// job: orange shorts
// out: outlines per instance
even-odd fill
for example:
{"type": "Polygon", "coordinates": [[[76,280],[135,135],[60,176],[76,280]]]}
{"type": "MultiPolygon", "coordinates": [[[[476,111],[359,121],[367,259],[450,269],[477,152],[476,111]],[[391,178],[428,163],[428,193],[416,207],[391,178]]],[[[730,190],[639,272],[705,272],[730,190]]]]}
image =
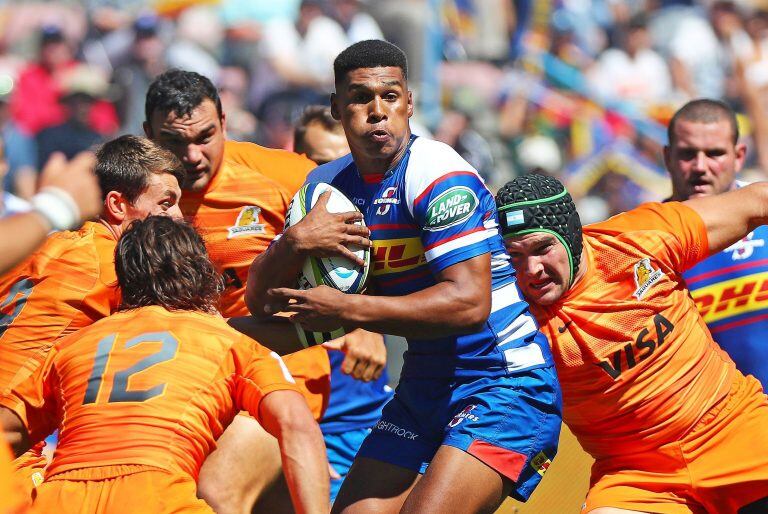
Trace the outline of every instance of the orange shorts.
{"type": "Polygon", "coordinates": [[[24,495],[31,501],[36,487],[42,483],[46,467],[48,463],[46,458],[42,451],[46,444],[41,442],[36,445],[13,461],[14,471],[17,481],[22,486],[24,495]]]}
{"type": "Polygon", "coordinates": [[[215,514],[212,508],[206,503],[196,497],[196,483],[192,477],[145,466],[125,465],[121,466],[103,466],[63,472],[47,478],[44,483],[37,488],[37,494],[33,504],[33,512],[54,513],[124,514],[141,513],[167,514],[184,512],[194,514],[215,514]]]}
{"type": "Polygon", "coordinates": [[[613,507],[655,514],[748,514],[768,512],[768,400],[759,382],[752,376],[745,377],[739,373],[728,396],[707,412],[691,430],[677,441],[663,445],[656,450],[598,460],[592,467],[591,487],[582,510],[585,514],[599,507],[613,507]]]}

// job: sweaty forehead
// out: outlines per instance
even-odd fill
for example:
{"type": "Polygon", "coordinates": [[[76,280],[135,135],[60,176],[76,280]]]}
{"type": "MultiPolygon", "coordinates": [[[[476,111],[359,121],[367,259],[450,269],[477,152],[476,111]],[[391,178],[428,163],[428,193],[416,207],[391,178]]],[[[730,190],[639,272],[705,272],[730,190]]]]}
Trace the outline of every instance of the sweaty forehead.
{"type": "Polygon", "coordinates": [[[557,238],[552,234],[545,232],[532,232],[527,234],[507,236],[504,239],[506,247],[511,249],[513,248],[521,250],[541,244],[557,242],[557,238]]]}
{"type": "Polygon", "coordinates": [[[728,120],[721,120],[710,122],[705,122],[691,121],[682,119],[677,122],[674,128],[674,145],[682,147],[697,147],[699,148],[732,146],[733,130],[728,120]]]}
{"type": "Polygon", "coordinates": [[[153,112],[151,123],[154,132],[156,132],[156,136],[169,135],[192,136],[216,128],[220,123],[219,117],[215,107],[211,102],[203,102],[186,115],[179,115],[174,112],[162,112],[158,110],[153,112]]]}

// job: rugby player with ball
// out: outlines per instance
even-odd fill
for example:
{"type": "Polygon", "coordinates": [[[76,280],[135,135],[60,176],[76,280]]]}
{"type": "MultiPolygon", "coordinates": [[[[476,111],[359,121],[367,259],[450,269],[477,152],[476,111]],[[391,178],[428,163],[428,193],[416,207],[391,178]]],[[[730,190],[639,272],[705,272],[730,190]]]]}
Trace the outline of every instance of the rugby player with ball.
{"type": "Polygon", "coordinates": [[[245,299],[252,314],[262,319],[280,310],[293,314],[293,322],[315,332],[357,328],[404,336],[409,345],[398,390],[363,445],[334,504],[333,512],[492,512],[510,495],[523,501],[530,496],[556,452],[561,416],[561,395],[548,345],[520,294],[499,233],[494,199],[475,170],[447,145],[411,135],[408,119],[413,113],[412,93],[408,90],[406,57],[399,48],[383,41],[370,40],[354,44],[339,55],[334,64],[336,91],[331,98],[333,116],[341,121],[352,153],[315,169],[307,183],[327,183],[340,191],[363,212],[329,213],[332,194],[321,194],[305,215],[251,264],[245,299]],[[369,294],[345,293],[323,284],[306,290],[295,288],[307,258],[341,256],[365,268],[365,260],[354,253],[355,247],[372,246],[369,294]],[[356,223],[364,218],[367,230],[356,223]]]}

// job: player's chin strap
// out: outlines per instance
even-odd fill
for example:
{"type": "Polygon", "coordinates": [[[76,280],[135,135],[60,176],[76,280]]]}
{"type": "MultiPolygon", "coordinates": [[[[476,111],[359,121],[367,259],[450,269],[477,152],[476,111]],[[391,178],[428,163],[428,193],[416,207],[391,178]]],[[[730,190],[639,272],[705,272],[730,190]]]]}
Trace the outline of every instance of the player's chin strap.
{"type": "Polygon", "coordinates": [[[324,343],[340,337],[345,334],[344,328],[340,328],[330,332],[313,332],[304,330],[299,324],[294,324],[300,341],[303,347],[306,348],[324,343]]]}
{"type": "MultiPolygon", "coordinates": [[[[520,201],[514,201],[498,207],[502,237],[506,238],[537,232],[543,232],[551,234],[561,242],[565,248],[568,256],[570,269],[570,281],[569,286],[573,284],[579,266],[583,243],[580,219],[570,195],[561,184],[562,191],[556,194],[536,199],[528,199],[520,201]]],[[[514,186],[514,180],[504,188],[514,186]]]]}

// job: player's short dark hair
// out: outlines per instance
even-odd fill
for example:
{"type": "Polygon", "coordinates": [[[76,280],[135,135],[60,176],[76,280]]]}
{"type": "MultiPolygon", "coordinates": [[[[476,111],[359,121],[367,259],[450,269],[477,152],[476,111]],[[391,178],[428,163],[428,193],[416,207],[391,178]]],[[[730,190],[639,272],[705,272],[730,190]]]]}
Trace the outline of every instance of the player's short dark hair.
{"type": "Polygon", "coordinates": [[[305,108],[294,129],[294,151],[297,153],[306,153],[305,137],[308,126],[315,124],[320,124],[327,132],[343,132],[343,128],[340,121],[333,118],[330,107],[319,105],[310,105],[305,108]]]}
{"type": "Polygon", "coordinates": [[[183,165],[179,159],[172,153],[144,137],[129,135],[124,135],[103,144],[96,152],[97,162],[95,170],[104,198],[111,191],[118,191],[130,202],[135,201],[147,188],[150,175],[167,173],[173,175],[182,186],[186,176],[183,165]]]}
{"type": "Polygon", "coordinates": [[[222,118],[222,106],[218,91],[211,81],[206,77],[195,72],[177,69],[170,69],[157,77],[150,85],[146,95],[145,108],[146,121],[150,123],[152,114],[157,111],[163,114],[173,113],[177,116],[182,117],[187,116],[205,100],[209,98],[215,105],[219,118],[222,118]]]}
{"type": "Polygon", "coordinates": [[[738,142],[739,136],[738,124],[735,113],[731,107],[721,100],[706,98],[700,98],[688,102],[675,113],[668,124],[668,139],[670,146],[674,140],[674,130],[676,123],[680,120],[699,123],[716,123],[724,120],[730,123],[732,135],[732,140],[734,145],[738,142]]]}
{"type": "Polygon", "coordinates": [[[124,310],[154,305],[161,306],[169,310],[216,312],[224,281],[210,260],[202,238],[194,228],[185,222],[166,216],[151,216],[132,223],[119,240],[115,256],[115,263],[118,281],[122,295],[120,310],[124,310]]]}
{"type": "Polygon", "coordinates": [[[348,72],[362,68],[389,67],[398,67],[402,70],[403,76],[407,81],[408,68],[406,55],[400,48],[393,44],[382,40],[364,40],[351,45],[339,54],[334,61],[334,70],[335,82],[337,86],[343,81],[348,72]]]}

